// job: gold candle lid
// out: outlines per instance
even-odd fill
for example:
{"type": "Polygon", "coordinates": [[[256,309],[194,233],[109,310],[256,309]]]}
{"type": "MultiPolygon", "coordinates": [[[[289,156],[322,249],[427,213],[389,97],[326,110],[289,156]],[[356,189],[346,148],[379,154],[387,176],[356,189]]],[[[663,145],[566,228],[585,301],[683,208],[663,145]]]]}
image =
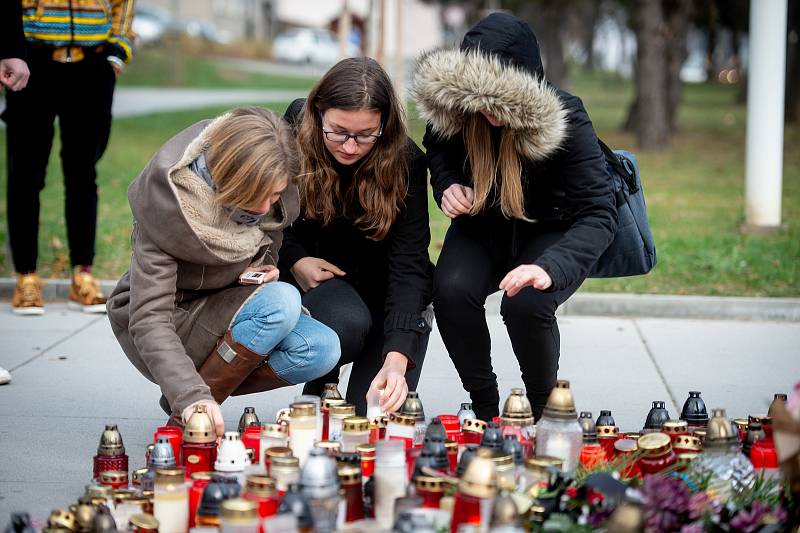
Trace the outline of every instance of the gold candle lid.
{"type": "Polygon", "coordinates": [[[777,404],[783,404],[784,406],[788,398],[787,394],[783,393],[775,393],[773,400],[769,406],[767,415],[771,420],[774,416],[774,411],[777,404]]]}
{"type": "Polygon", "coordinates": [[[563,470],[563,460],[560,458],[541,455],[539,456],[530,457],[525,459],[525,468],[529,470],[541,472],[546,472],[549,467],[554,467],[559,470],[563,470]]]}
{"type": "Polygon", "coordinates": [[[703,443],[706,448],[713,448],[726,447],[738,443],[738,434],[731,422],[727,417],[725,409],[718,408],[712,410],[712,416],[708,423],[703,443]]]}
{"type": "Polygon", "coordinates": [[[442,477],[424,476],[417,476],[414,481],[417,489],[430,492],[444,492],[445,488],[445,481],[442,477]]]}
{"type": "Polygon", "coordinates": [[[497,478],[495,466],[491,459],[477,455],[470,462],[459,483],[459,492],[472,497],[481,498],[491,498],[495,496],[497,485],[497,478]]]}
{"type": "Polygon", "coordinates": [[[88,502],[80,502],[74,513],[77,526],[79,531],[91,531],[92,527],[92,523],[96,514],[96,510],[93,506],[90,501],[88,502]]]}
{"type": "Polygon", "coordinates": [[[409,391],[404,402],[401,406],[400,411],[402,414],[414,417],[417,421],[424,421],[425,419],[424,409],[421,401],[416,391],[409,391]]]}
{"type": "Polygon", "coordinates": [[[677,464],[679,469],[683,469],[687,468],[692,461],[701,455],[700,453],[692,453],[688,452],[686,453],[682,453],[677,455],[677,464]]]}
{"type": "Polygon", "coordinates": [[[378,429],[383,429],[387,428],[390,418],[389,416],[382,415],[374,418],[372,421],[378,429]]]}
{"type": "Polygon", "coordinates": [[[519,510],[514,500],[509,493],[504,492],[495,498],[492,509],[490,524],[491,528],[506,526],[519,526],[519,510]]]}
{"type": "Polygon", "coordinates": [[[285,424],[271,423],[262,424],[261,437],[264,438],[268,437],[282,439],[288,437],[288,428],[285,424]]]}
{"type": "Polygon", "coordinates": [[[324,385],[324,389],[320,397],[322,401],[329,399],[337,399],[341,401],[342,397],[338,389],[338,383],[327,383],[324,385]]]}
{"type": "Polygon", "coordinates": [[[507,398],[504,404],[501,420],[506,425],[533,425],[534,419],[530,402],[525,394],[524,390],[520,388],[512,388],[510,394],[507,398]]]}
{"type": "Polygon", "coordinates": [[[643,533],[645,530],[645,517],[643,509],[638,505],[631,503],[623,502],[614,510],[609,519],[607,527],[607,531],[618,533],[643,533]]]}
{"type": "Polygon", "coordinates": [[[674,447],[679,449],[686,450],[690,450],[698,452],[702,451],[702,442],[700,438],[694,435],[682,435],[675,438],[674,447]]]}
{"type": "Polygon", "coordinates": [[[341,442],[326,440],[316,442],[315,446],[326,451],[329,455],[333,455],[341,449],[341,442]]]}
{"type": "Polygon", "coordinates": [[[309,416],[312,417],[316,416],[316,405],[311,402],[298,402],[290,404],[290,418],[303,417],[309,416]]]}
{"type": "Polygon", "coordinates": [[[60,509],[56,509],[51,512],[48,519],[48,527],[67,529],[71,531],[76,531],[77,527],[75,515],[71,512],[60,509]]]}
{"type": "Polygon", "coordinates": [[[361,484],[362,474],[360,467],[349,465],[345,465],[338,468],[337,473],[340,485],[348,485],[361,484]]]}
{"type": "Polygon", "coordinates": [[[476,433],[483,433],[488,425],[485,421],[478,419],[465,419],[462,425],[462,431],[468,431],[476,433]]]}
{"type": "Polygon", "coordinates": [[[295,468],[299,467],[299,458],[292,456],[277,456],[271,458],[270,467],[271,469],[276,468],[295,468]]]}
{"type": "Polygon", "coordinates": [[[189,443],[207,444],[216,442],[216,432],[211,418],[206,409],[206,405],[201,404],[194,406],[194,410],[187,421],[183,433],[183,443],[189,443]]]}
{"type": "Polygon", "coordinates": [[[264,453],[265,457],[270,460],[274,459],[278,457],[292,457],[293,453],[290,447],[271,447],[266,449],[264,453]]]}
{"type": "Polygon", "coordinates": [[[577,413],[573,396],[570,387],[569,381],[565,380],[557,380],[556,385],[551,391],[544,409],[544,416],[562,419],[577,419],[577,413]]]}
{"type": "Polygon", "coordinates": [[[116,424],[107,424],[101,436],[99,445],[97,451],[98,455],[115,456],[125,454],[125,450],[120,432],[119,431],[116,424]]]}
{"type": "Polygon", "coordinates": [[[346,403],[336,404],[330,407],[329,416],[335,418],[340,419],[344,419],[351,416],[355,416],[355,405],[346,403]]]}
{"type": "Polygon", "coordinates": [[[744,418],[738,418],[733,421],[735,426],[740,430],[742,431],[746,431],[748,427],[749,423],[749,420],[744,418]]]}
{"type": "Polygon", "coordinates": [[[374,455],[376,448],[375,443],[360,443],[356,447],[357,452],[361,454],[370,454],[370,453],[374,455]]]}
{"type": "Polygon", "coordinates": [[[669,436],[664,433],[658,432],[653,432],[642,436],[638,441],[638,446],[645,456],[650,457],[657,457],[668,453],[671,449],[671,440],[669,436]]]}
{"type": "Polygon", "coordinates": [[[476,452],[476,456],[491,459],[497,469],[505,468],[510,466],[513,467],[513,459],[512,455],[500,450],[491,449],[480,447],[476,452]]]}
{"type": "Polygon", "coordinates": [[[242,498],[231,498],[222,502],[221,507],[221,516],[223,520],[258,520],[258,504],[253,501],[246,500],[242,498]]]}
{"type": "MultiPolygon", "coordinates": [[[[103,485],[90,484],[85,486],[85,490],[84,495],[90,498],[106,499],[111,496],[112,490],[110,487],[103,485]]],[[[145,471],[148,469],[144,469],[145,471]]]]}
{"type": "Polygon", "coordinates": [[[671,436],[688,433],[688,423],[683,420],[679,420],[671,419],[673,420],[668,420],[663,423],[661,431],[662,432],[671,436]]]}
{"type": "Polygon", "coordinates": [[[346,400],[339,398],[323,398],[321,401],[321,407],[330,410],[330,408],[336,405],[342,405],[346,404],[346,400]]]}
{"type": "Polygon", "coordinates": [[[172,467],[168,468],[157,468],[156,473],[155,484],[179,484],[185,482],[185,468],[181,467],[172,467]]]}
{"type": "Polygon", "coordinates": [[[412,416],[399,413],[396,412],[391,414],[390,418],[390,422],[406,426],[413,426],[417,420],[412,416]]]}
{"type": "Polygon", "coordinates": [[[129,488],[121,487],[112,491],[112,495],[115,501],[126,501],[137,496],[137,492],[129,488]]]}
{"type": "Polygon", "coordinates": [[[141,513],[139,514],[135,514],[129,517],[129,521],[130,525],[134,526],[141,529],[152,530],[157,530],[159,527],[159,522],[154,516],[150,514],[141,513]]]}
{"type": "Polygon", "coordinates": [[[624,438],[626,439],[621,439],[615,442],[614,445],[615,450],[622,454],[629,454],[637,452],[639,448],[636,440],[632,439],[624,438]]]}
{"type": "MultiPolygon", "coordinates": [[[[368,418],[356,416],[352,416],[354,417],[349,417],[343,420],[343,424],[342,429],[345,432],[364,432],[369,431],[369,423],[368,418]]],[[[413,423],[413,417],[412,419],[412,425],[413,423]]]]}
{"type": "Polygon", "coordinates": [[[194,472],[190,475],[190,479],[195,480],[211,480],[212,478],[213,472],[205,471],[196,471],[198,472],[194,472]]]}
{"type": "Polygon", "coordinates": [[[244,489],[244,494],[251,494],[260,497],[271,497],[276,495],[275,479],[262,475],[249,475],[246,479],[246,483],[244,489]]]}
{"type": "Polygon", "coordinates": [[[445,440],[445,447],[448,452],[448,453],[457,452],[458,448],[458,444],[457,442],[453,440],[449,439],[445,440]]]}

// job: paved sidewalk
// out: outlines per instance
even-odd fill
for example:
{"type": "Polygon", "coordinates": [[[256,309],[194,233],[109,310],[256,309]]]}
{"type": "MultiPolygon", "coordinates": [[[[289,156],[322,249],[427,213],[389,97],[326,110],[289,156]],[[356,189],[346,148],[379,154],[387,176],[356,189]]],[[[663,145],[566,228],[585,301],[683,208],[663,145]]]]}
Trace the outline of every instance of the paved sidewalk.
{"type": "MultiPolygon", "coordinates": [[[[105,317],[85,315],[68,310],[65,304],[48,305],[45,317],[18,317],[11,314],[8,303],[0,304],[0,365],[12,371],[13,383],[0,387],[0,527],[4,526],[13,510],[28,510],[35,518],[44,519],[51,509],[72,504],[91,477],[91,463],[105,423],[117,423],[122,433],[132,469],[143,466],[144,448],[165,417],[156,403],[160,392],[132,368],[118,346],[105,317]]],[[[560,319],[562,344],[561,377],[571,381],[579,410],[611,409],[622,430],[640,429],[652,400],[665,400],[670,414],[676,416],[689,390],[701,390],[708,407],[725,406],[732,417],[765,412],[774,392],[787,392],[800,377],[800,323],[631,318],[607,318],[566,315],[560,319]]],[[[467,399],[437,331],[433,334],[419,391],[428,415],[457,411],[459,403],[467,399]]],[[[260,395],[230,399],[223,407],[228,427],[234,427],[244,406],[253,404],[263,421],[272,418],[277,409],[287,405],[301,388],[297,386],[260,395]]],[[[519,371],[499,316],[492,314],[489,319],[494,341],[494,359],[503,398],[512,386],[520,386],[519,371]]]]}

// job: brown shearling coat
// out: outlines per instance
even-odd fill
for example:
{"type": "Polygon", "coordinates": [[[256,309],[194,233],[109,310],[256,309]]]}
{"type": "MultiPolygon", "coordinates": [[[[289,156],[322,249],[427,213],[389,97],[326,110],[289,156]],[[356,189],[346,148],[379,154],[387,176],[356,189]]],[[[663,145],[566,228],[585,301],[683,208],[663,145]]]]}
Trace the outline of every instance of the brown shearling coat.
{"type": "Polygon", "coordinates": [[[265,220],[258,226],[237,225],[213,199],[214,191],[188,166],[207,147],[209,132],[231,116],[224,115],[213,120],[202,121],[177,134],[160,149],[127,190],[134,221],[131,240],[132,252],[130,270],[121,279],[109,298],[107,306],[112,329],[127,357],[144,376],[159,385],[175,414],[198,400],[213,400],[209,389],[197,371],[257,285],[238,285],[238,277],[246,267],[277,263],[277,253],[282,240],[282,230],[298,216],[299,200],[296,186],[291,182],[265,220]]]}

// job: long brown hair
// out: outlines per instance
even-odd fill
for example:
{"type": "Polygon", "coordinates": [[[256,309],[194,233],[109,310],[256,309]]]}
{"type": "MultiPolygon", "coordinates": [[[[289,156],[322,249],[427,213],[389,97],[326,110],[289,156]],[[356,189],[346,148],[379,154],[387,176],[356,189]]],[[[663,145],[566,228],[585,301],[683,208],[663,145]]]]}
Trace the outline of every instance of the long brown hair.
{"type": "Polygon", "coordinates": [[[499,153],[495,157],[495,150],[492,142],[490,126],[487,120],[479,112],[467,116],[463,132],[467,154],[473,179],[474,197],[471,213],[476,214],[483,210],[491,193],[497,186],[497,175],[501,176],[499,196],[501,211],[506,218],[526,219],[524,207],[524,197],[522,189],[522,169],[519,155],[516,150],[515,133],[509,128],[503,127],[500,137],[499,153]]]}
{"type": "Polygon", "coordinates": [[[208,166],[217,188],[216,201],[225,206],[247,208],[262,203],[273,194],[284,178],[290,183],[294,180],[298,173],[299,166],[295,140],[287,123],[273,111],[255,107],[234,109],[211,134],[206,154],[208,166]]]}
{"type": "Polygon", "coordinates": [[[369,233],[370,239],[381,240],[385,238],[404,203],[408,188],[407,181],[409,147],[403,110],[386,72],[374,59],[363,57],[342,60],[328,71],[310,92],[297,128],[297,134],[300,151],[301,172],[298,182],[302,208],[307,218],[321,220],[324,225],[329,224],[337,215],[348,216],[356,199],[363,211],[355,220],[356,226],[369,233]],[[339,177],[332,165],[333,158],[323,142],[322,113],[333,108],[343,110],[369,110],[381,113],[383,133],[374,147],[357,164],[350,190],[340,191],[339,177]]]}

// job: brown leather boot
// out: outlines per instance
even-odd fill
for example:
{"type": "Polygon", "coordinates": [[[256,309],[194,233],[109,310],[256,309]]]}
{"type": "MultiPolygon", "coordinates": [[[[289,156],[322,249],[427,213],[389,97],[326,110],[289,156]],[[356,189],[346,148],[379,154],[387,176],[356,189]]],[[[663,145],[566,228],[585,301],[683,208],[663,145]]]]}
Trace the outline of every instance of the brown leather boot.
{"type": "Polygon", "coordinates": [[[231,332],[229,329],[218,342],[215,348],[200,368],[198,372],[208,386],[215,401],[220,404],[232,394],[251,373],[255,369],[266,360],[265,356],[253,352],[242,345],[233,341],[231,332]]]}
{"type": "Polygon", "coordinates": [[[239,386],[230,396],[235,396],[248,394],[268,391],[292,385],[292,384],[277,375],[266,361],[251,372],[239,386]]]}

